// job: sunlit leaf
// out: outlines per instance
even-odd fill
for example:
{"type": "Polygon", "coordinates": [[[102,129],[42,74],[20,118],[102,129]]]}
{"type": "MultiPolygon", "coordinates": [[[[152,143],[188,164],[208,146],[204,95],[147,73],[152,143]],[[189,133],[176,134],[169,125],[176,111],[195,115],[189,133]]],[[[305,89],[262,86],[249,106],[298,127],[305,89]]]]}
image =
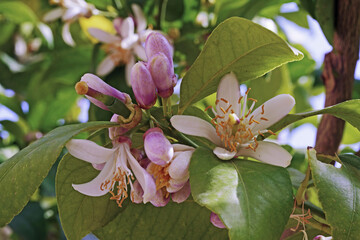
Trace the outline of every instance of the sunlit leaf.
{"type": "Polygon", "coordinates": [[[6,18],[16,23],[30,22],[34,22],[38,21],[37,17],[33,11],[29,6],[24,3],[20,1],[2,1],[4,2],[0,2],[0,17],[2,14],[6,18]]]}
{"type": "Polygon", "coordinates": [[[222,76],[231,71],[235,73],[239,82],[241,82],[258,77],[289,61],[294,61],[302,59],[303,55],[295,49],[292,48],[278,36],[272,32],[248,20],[235,17],[225,21],[216,28],[210,36],[205,45],[203,50],[195,62],[183,78],[181,86],[180,97],[180,107],[179,112],[182,113],[191,104],[207,96],[216,91],[219,82],[222,76]]]}
{"type": "Polygon", "coordinates": [[[0,199],[0,226],[3,226],[9,222],[10,222],[13,217],[20,212],[29,200],[32,194],[34,193],[48,173],[67,141],[74,136],[81,132],[99,129],[109,127],[114,125],[114,123],[106,122],[89,122],[89,123],[70,125],[65,126],[55,129],[19,152],[11,158],[0,165],[0,191],[3,195],[0,199]]]}
{"type": "Polygon", "coordinates": [[[287,170],[282,168],[247,160],[236,159],[229,161],[221,161],[213,154],[211,150],[203,148],[198,148],[193,154],[190,165],[190,179],[192,194],[195,201],[201,205],[205,206],[219,215],[229,230],[229,235],[231,239],[279,239],[284,229],[290,215],[293,203],[292,190],[291,182],[287,170]]]}

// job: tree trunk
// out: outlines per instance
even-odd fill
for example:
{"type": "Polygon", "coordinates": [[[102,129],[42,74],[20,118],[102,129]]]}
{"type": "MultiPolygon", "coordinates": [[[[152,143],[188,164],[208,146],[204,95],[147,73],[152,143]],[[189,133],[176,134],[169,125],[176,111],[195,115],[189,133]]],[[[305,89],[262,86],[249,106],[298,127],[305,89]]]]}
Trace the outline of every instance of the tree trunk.
{"type": "MultiPolygon", "coordinates": [[[[333,51],[325,55],[322,77],[325,87],[326,98],[325,101],[325,107],[329,106],[351,99],[354,79],[354,74],[357,58],[358,60],[359,48],[360,18],[359,10],[360,8],[360,0],[339,0],[335,2],[335,29],[333,43],[333,51]]],[[[337,152],[339,146],[342,138],[345,121],[326,114],[322,118],[317,132],[315,149],[320,153],[332,155],[337,152]]]]}

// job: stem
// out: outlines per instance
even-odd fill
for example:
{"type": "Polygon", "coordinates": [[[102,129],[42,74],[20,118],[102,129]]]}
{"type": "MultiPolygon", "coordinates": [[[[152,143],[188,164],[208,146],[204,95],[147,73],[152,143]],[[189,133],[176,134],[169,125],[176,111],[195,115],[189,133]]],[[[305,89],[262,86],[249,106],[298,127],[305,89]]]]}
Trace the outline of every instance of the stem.
{"type": "Polygon", "coordinates": [[[308,184],[308,182],[310,178],[310,166],[308,163],[308,167],[307,169],[305,178],[301,184],[297,192],[296,197],[296,202],[298,206],[300,206],[304,200],[305,191],[306,191],[308,184]]]}
{"type": "Polygon", "coordinates": [[[313,219],[312,220],[311,218],[307,224],[313,227],[330,235],[332,234],[331,232],[331,228],[327,225],[320,223],[313,219]]]}

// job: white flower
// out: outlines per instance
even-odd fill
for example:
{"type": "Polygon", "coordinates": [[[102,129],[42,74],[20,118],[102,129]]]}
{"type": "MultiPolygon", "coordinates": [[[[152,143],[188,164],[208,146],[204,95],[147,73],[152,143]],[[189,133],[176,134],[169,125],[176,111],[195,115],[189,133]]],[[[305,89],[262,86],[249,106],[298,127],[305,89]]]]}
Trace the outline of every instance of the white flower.
{"type": "Polygon", "coordinates": [[[110,199],[115,199],[120,207],[122,203],[128,196],[128,184],[131,187],[130,194],[132,201],[134,197],[133,181],[134,181],[133,173],[144,191],[143,198],[143,202],[145,203],[151,200],[156,193],[156,186],[153,178],[145,169],[141,167],[139,163],[132,154],[130,150],[130,145],[131,143],[129,138],[121,136],[116,140],[113,141],[113,148],[109,149],[109,148],[102,147],[93,142],[88,140],[74,139],[71,140],[65,145],[71,155],[75,157],[93,164],[94,168],[101,170],[98,176],[90,182],[82,184],[72,184],[73,188],[84,195],[93,196],[101,196],[109,192],[113,195],[110,199]],[[116,189],[116,193],[114,193],[114,189],[116,189]],[[114,187],[118,184],[117,188],[114,187]]]}
{"type": "Polygon", "coordinates": [[[71,46],[75,46],[75,43],[71,35],[70,30],[70,24],[76,20],[81,17],[86,17],[88,18],[99,13],[99,11],[93,6],[95,5],[90,4],[83,0],[50,0],[50,3],[58,5],[61,7],[56,8],[45,14],[43,18],[44,22],[50,22],[55,20],[61,18],[65,23],[62,30],[62,36],[65,43],[71,46]]]}
{"type": "Polygon", "coordinates": [[[285,94],[279,95],[269,100],[256,109],[252,112],[256,100],[247,97],[249,91],[247,91],[244,97],[240,96],[240,89],[235,75],[231,73],[223,77],[219,85],[217,93],[216,108],[214,111],[215,117],[212,121],[216,128],[208,122],[199,118],[192,116],[177,115],[172,117],[170,121],[175,129],[189,135],[204,137],[212,141],[217,147],[212,151],[221,159],[226,160],[231,159],[236,156],[248,156],[269,164],[285,167],[289,165],[292,157],[285,149],[275,143],[263,141],[258,142],[256,138],[264,133],[269,133],[274,134],[271,131],[266,129],[284,117],[293,108],[295,101],[292,96],[285,94]],[[253,101],[250,107],[247,111],[247,101],[253,101]]]}
{"type": "Polygon", "coordinates": [[[88,31],[92,36],[105,44],[105,50],[107,53],[107,57],[101,62],[97,68],[97,75],[104,76],[110,73],[117,65],[125,64],[126,80],[130,86],[130,72],[132,67],[135,63],[135,56],[146,62],[147,58],[145,52],[144,45],[146,38],[151,32],[151,30],[146,29],[147,25],[145,16],[139,6],[134,4],[131,6],[135,16],[136,26],[136,33],[135,30],[135,23],[132,17],[129,17],[124,19],[118,18],[113,21],[114,27],[118,35],[114,35],[96,28],[89,28],[88,31]]]}

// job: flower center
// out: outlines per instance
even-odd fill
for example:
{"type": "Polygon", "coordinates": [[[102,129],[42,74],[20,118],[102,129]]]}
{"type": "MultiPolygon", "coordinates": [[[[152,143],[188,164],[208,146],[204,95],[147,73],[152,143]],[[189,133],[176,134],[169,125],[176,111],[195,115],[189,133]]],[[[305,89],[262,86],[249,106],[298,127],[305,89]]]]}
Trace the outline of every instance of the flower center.
{"type": "Polygon", "coordinates": [[[147,170],[148,170],[149,173],[152,174],[155,179],[156,189],[157,190],[161,189],[161,188],[170,186],[169,180],[170,182],[170,177],[168,169],[169,169],[170,163],[169,163],[164,166],[156,165],[157,164],[150,163],[147,170]]]}
{"type": "Polygon", "coordinates": [[[109,56],[110,54],[111,59],[114,63],[116,66],[124,64],[127,64],[129,61],[131,53],[130,50],[122,48],[120,42],[117,42],[113,43],[105,44],[105,51],[109,56]]]}
{"type": "MultiPolygon", "coordinates": [[[[260,135],[264,136],[263,133],[267,132],[271,134],[275,134],[269,130],[265,130],[254,132],[252,131],[254,124],[260,124],[261,121],[269,121],[265,117],[261,116],[261,118],[257,120],[254,119],[254,115],[251,115],[252,110],[257,100],[252,98],[246,97],[251,89],[249,88],[245,94],[245,96],[238,99],[238,103],[240,106],[239,113],[239,117],[235,112],[232,106],[229,101],[223,98],[219,99],[215,102],[217,111],[213,110],[215,116],[212,120],[212,122],[215,126],[217,135],[219,136],[224,145],[226,149],[232,152],[236,151],[240,147],[244,147],[248,149],[255,151],[258,146],[257,136],[260,135]],[[247,101],[252,101],[251,107],[247,110],[247,101]]],[[[261,115],[265,115],[265,109],[263,104],[261,107],[261,115]]],[[[209,106],[206,110],[212,106],[209,106]]]]}
{"type": "Polygon", "coordinates": [[[129,184],[131,188],[131,193],[133,196],[133,192],[132,181],[134,178],[131,173],[129,174],[128,174],[119,167],[116,170],[116,172],[111,181],[107,180],[100,185],[100,188],[102,191],[106,189],[110,189],[110,191],[109,191],[111,195],[110,200],[115,200],[119,207],[122,207],[122,204],[125,199],[128,198],[128,192],[127,194],[128,186],[129,184]],[[115,189],[116,182],[117,183],[118,183],[116,187],[115,189]]]}

